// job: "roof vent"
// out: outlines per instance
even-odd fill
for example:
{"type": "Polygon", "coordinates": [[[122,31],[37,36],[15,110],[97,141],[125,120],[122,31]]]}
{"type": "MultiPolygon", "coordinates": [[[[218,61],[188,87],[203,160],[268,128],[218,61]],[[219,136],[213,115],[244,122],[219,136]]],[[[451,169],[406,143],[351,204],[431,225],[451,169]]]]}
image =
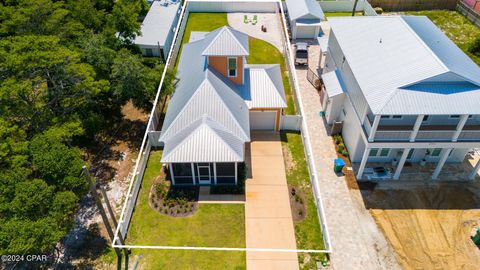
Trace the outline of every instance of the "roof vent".
{"type": "Polygon", "coordinates": [[[380,38],[379,43],[382,43],[382,38],[380,38]]]}

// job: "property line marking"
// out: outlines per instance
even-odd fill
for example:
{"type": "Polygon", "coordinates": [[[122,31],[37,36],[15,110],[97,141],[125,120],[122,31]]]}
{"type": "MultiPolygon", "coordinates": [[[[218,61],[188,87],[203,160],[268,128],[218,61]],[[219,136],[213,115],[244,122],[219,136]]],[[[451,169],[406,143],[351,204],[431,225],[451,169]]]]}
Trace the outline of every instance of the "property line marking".
{"type": "Polygon", "coordinates": [[[264,248],[237,248],[215,247],[196,247],[174,246],[155,246],[133,245],[113,245],[114,248],[126,248],[133,249],[131,248],[144,249],[149,249],[172,250],[193,250],[216,251],[242,251],[249,252],[247,251],[254,252],[274,252],[295,253],[331,253],[331,250],[325,250],[303,249],[286,249],[264,248]]]}

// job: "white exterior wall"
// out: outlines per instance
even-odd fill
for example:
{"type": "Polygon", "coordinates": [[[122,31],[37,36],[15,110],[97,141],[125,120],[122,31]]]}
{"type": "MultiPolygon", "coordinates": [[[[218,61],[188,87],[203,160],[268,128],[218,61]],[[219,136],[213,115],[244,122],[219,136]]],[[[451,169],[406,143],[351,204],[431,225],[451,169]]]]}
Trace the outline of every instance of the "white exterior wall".
{"type": "Polygon", "coordinates": [[[257,1],[247,0],[225,1],[217,1],[213,0],[207,1],[198,0],[194,1],[188,1],[188,10],[191,12],[244,12],[267,13],[274,13],[278,10],[278,6],[276,1],[257,1]]]}
{"type": "Polygon", "coordinates": [[[357,116],[347,96],[344,101],[343,106],[340,113],[340,118],[343,122],[342,135],[346,147],[349,153],[352,162],[360,162],[365,148],[365,144],[361,135],[363,131],[357,116]]]}
{"type": "Polygon", "coordinates": [[[325,114],[326,120],[328,124],[332,124],[334,121],[339,120],[342,112],[343,105],[345,98],[345,94],[341,94],[330,98],[330,97],[326,98],[327,100],[327,104],[325,114]]]}
{"type": "MultiPolygon", "coordinates": [[[[138,44],[141,50],[143,55],[146,56],[146,49],[151,49],[152,51],[152,56],[156,57],[160,57],[160,49],[163,47],[148,45],[142,45],[138,44]]],[[[168,52],[165,52],[165,49],[163,54],[168,55],[168,52]]]]}

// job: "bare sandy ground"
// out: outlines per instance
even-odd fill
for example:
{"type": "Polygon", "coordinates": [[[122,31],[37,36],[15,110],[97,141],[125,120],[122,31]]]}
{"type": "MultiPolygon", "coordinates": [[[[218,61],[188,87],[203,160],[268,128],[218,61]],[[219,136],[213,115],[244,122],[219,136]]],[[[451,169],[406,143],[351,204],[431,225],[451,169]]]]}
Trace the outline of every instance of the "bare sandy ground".
{"type": "Polygon", "coordinates": [[[399,185],[376,188],[373,192],[363,191],[366,206],[391,245],[395,251],[398,262],[406,269],[480,269],[480,250],[470,239],[473,230],[480,225],[479,191],[478,185],[465,184],[449,184],[422,186],[399,185]]]}

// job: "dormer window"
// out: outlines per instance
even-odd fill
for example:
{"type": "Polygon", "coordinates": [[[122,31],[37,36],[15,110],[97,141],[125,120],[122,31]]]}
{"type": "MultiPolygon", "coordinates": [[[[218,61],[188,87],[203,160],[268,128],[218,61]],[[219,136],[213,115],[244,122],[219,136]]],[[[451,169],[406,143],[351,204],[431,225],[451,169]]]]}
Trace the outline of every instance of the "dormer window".
{"type": "Polygon", "coordinates": [[[236,77],[237,75],[237,58],[235,57],[229,57],[228,60],[228,77],[236,77]]]}

